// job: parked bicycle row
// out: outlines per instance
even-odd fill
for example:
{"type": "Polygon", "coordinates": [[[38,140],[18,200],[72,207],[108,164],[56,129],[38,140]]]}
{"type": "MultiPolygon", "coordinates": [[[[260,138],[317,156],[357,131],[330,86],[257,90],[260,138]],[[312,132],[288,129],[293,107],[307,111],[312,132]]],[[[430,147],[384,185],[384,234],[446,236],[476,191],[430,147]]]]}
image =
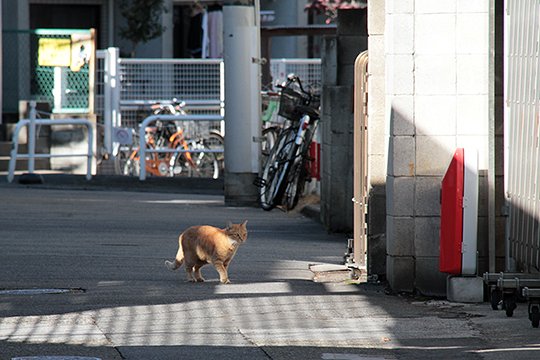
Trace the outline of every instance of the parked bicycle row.
{"type": "MultiPolygon", "coordinates": [[[[269,210],[279,206],[289,211],[295,207],[304,190],[306,182],[311,180],[309,168],[314,159],[308,155],[319,120],[320,95],[312,88],[305,88],[298,76],[291,74],[285,83],[279,85],[280,92],[264,92],[265,110],[262,117],[261,172],[254,185],[259,187],[260,201],[262,209],[269,210]]],[[[144,129],[144,144],[149,151],[145,154],[145,170],[148,175],[172,177],[179,176],[218,178],[224,175],[224,136],[219,130],[212,130],[208,127],[194,131],[191,127],[201,125],[186,121],[162,121],[158,119],[152,125],[144,129]]],[[[139,176],[141,164],[139,130],[131,129],[132,141],[124,145],[117,145],[114,150],[116,174],[139,176]]],[[[151,115],[186,115],[185,103],[174,99],[169,102],[151,105],[151,115]]]]}

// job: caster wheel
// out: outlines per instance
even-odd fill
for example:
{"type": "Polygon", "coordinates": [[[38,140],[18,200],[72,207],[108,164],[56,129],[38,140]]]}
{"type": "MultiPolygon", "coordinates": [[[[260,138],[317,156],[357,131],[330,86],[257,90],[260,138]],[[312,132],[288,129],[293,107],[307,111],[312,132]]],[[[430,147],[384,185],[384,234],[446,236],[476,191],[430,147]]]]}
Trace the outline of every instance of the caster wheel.
{"type": "Polygon", "coordinates": [[[511,301],[507,302],[506,303],[505,308],[506,316],[508,317],[512,317],[515,309],[516,309],[517,306],[515,302],[511,301]]]}
{"type": "Polygon", "coordinates": [[[531,306],[529,312],[529,318],[531,322],[533,328],[538,328],[540,324],[540,311],[538,306],[531,306]]]}
{"type": "Polygon", "coordinates": [[[500,291],[498,290],[493,290],[491,293],[490,299],[491,303],[491,306],[493,310],[497,310],[499,309],[499,305],[502,299],[502,295],[500,291]]]}

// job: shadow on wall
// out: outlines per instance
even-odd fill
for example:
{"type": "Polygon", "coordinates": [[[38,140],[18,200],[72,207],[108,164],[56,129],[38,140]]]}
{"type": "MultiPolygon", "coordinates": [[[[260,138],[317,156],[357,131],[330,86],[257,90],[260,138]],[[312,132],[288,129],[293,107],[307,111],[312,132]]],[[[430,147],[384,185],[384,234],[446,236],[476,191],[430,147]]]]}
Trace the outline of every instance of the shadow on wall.
{"type": "MultiPolygon", "coordinates": [[[[444,116],[434,119],[432,114],[422,114],[417,103],[415,120],[410,119],[412,96],[397,96],[392,101],[390,116],[388,147],[387,208],[387,269],[389,282],[394,291],[410,291],[417,290],[426,295],[444,296],[446,292],[446,274],[439,273],[440,211],[440,195],[442,179],[457,147],[477,147],[480,157],[478,232],[478,275],[488,270],[488,201],[487,164],[486,155],[483,149],[487,148],[487,128],[485,135],[476,136],[456,135],[456,120],[444,116]]],[[[504,218],[498,217],[497,248],[504,249],[504,218]]],[[[502,191],[497,197],[498,209],[504,202],[502,191]]],[[[438,109],[438,114],[445,110],[437,108],[437,104],[432,104],[432,109],[438,109]]],[[[498,188],[502,190],[502,176],[498,188]]],[[[505,256],[500,251],[497,256],[505,256]]],[[[499,264],[504,260],[499,258],[499,264]]]]}

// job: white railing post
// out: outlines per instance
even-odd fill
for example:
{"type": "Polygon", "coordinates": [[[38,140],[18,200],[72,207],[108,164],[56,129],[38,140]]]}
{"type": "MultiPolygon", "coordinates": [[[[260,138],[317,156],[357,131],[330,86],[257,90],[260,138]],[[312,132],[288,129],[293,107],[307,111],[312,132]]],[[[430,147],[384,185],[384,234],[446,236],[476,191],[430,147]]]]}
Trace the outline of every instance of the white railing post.
{"type": "Polygon", "coordinates": [[[28,171],[31,175],[35,170],[35,148],[36,126],[35,122],[36,118],[36,101],[30,101],[30,105],[29,120],[30,120],[28,132],[28,171]]]}
{"type": "Polygon", "coordinates": [[[112,135],[114,127],[119,126],[120,102],[120,91],[118,77],[118,68],[119,48],[108,48],[105,53],[106,54],[104,64],[105,64],[104,73],[104,145],[107,154],[111,154],[113,147],[112,135]]]}
{"type": "MultiPolygon", "coordinates": [[[[87,119],[63,119],[59,120],[43,119],[35,119],[35,112],[32,116],[32,110],[30,119],[23,119],[18,122],[13,133],[13,142],[7,179],[9,183],[13,182],[17,158],[28,159],[29,164],[29,172],[31,175],[34,171],[34,167],[33,162],[36,157],[41,158],[64,157],[87,157],[87,170],[86,179],[90,180],[92,176],[93,142],[94,137],[93,132],[93,123],[87,119]],[[87,127],[88,137],[88,147],[87,153],[83,154],[39,154],[35,155],[35,144],[31,145],[32,133],[35,137],[35,130],[32,130],[32,126],[35,129],[35,125],[45,125],[49,126],[56,125],[68,125],[66,124],[82,125],[87,127]],[[18,140],[21,127],[29,125],[29,137],[28,141],[29,145],[29,149],[27,154],[18,154],[18,140]]],[[[35,103],[34,105],[34,112],[35,110],[35,103]]]]}

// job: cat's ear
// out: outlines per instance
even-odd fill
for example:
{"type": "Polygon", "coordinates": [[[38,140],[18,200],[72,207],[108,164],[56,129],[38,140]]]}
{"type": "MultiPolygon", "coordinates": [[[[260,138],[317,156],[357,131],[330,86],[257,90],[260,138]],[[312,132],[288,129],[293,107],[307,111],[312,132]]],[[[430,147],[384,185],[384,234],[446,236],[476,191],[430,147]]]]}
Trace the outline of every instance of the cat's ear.
{"type": "Polygon", "coordinates": [[[233,223],[230,221],[228,221],[227,224],[227,228],[230,229],[233,227],[233,223]]]}
{"type": "Polygon", "coordinates": [[[242,224],[243,227],[247,227],[248,220],[245,220],[242,224]]]}

